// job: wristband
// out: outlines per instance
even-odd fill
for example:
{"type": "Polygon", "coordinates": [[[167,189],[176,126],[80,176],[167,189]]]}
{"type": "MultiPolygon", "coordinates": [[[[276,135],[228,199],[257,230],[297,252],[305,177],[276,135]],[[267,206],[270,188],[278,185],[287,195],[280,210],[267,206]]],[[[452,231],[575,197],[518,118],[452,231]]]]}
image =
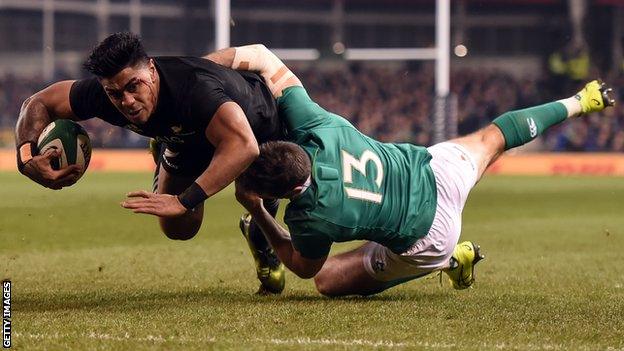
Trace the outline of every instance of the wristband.
{"type": "Polygon", "coordinates": [[[24,167],[33,157],[33,156],[38,154],[38,150],[36,145],[37,144],[31,141],[26,141],[19,145],[17,149],[17,165],[19,172],[23,172],[24,167]]]}
{"type": "Polygon", "coordinates": [[[191,210],[196,207],[209,197],[207,195],[204,191],[196,182],[193,182],[186,190],[179,195],[177,197],[179,201],[186,209],[191,210]]]}

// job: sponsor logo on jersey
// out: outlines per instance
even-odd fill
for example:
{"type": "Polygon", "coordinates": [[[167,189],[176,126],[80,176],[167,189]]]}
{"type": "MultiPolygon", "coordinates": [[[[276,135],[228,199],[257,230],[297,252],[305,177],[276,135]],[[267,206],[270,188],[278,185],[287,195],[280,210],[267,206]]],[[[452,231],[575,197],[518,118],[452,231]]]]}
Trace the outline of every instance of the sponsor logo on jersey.
{"type": "Polygon", "coordinates": [[[140,134],[143,133],[143,130],[137,126],[133,124],[129,124],[125,126],[124,127],[124,128],[140,134]]]}
{"type": "Polygon", "coordinates": [[[193,131],[187,132],[183,132],[183,128],[180,124],[180,126],[171,126],[171,129],[174,134],[178,136],[188,136],[193,135],[196,133],[193,131]]]}
{"type": "Polygon", "coordinates": [[[165,151],[162,158],[163,162],[169,167],[173,169],[178,170],[179,168],[179,166],[171,161],[170,158],[174,158],[178,153],[172,153],[171,151],[169,155],[168,153],[166,152],[170,150],[165,150],[165,151]]]}
{"type": "Polygon", "coordinates": [[[179,152],[176,152],[169,150],[167,147],[164,152],[164,156],[169,158],[178,156],[179,152]]]}
{"type": "Polygon", "coordinates": [[[529,128],[531,138],[533,138],[537,136],[537,127],[535,122],[533,118],[527,118],[527,121],[529,128]]]}
{"type": "Polygon", "coordinates": [[[163,142],[169,144],[184,144],[185,141],[180,137],[176,136],[158,136],[154,138],[158,142],[163,142]]]}

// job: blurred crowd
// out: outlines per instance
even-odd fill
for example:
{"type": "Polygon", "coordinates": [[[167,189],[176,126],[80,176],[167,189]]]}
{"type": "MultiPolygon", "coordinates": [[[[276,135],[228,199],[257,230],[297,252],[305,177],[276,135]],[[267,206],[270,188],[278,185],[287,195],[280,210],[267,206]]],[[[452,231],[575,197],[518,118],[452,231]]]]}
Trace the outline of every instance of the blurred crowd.
{"type": "MultiPolygon", "coordinates": [[[[406,67],[370,66],[354,64],[344,68],[295,68],[296,74],[301,78],[313,99],[325,108],[350,120],[363,132],[383,141],[410,142],[422,145],[432,144],[434,104],[434,84],[433,65],[425,63],[406,67]]],[[[476,130],[506,111],[531,106],[569,96],[582,87],[582,83],[562,95],[556,81],[547,78],[537,79],[514,77],[504,72],[475,70],[459,70],[451,74],[451,91],[456,97],[456,109],[458,124],[458,133],[462,135],[476,130]]],[[[618,107],[602,113],[563,124],[549,130],[538,142],[536,149],[551,151],[586,151],[609,152],[624,151],[624,114],[618,107]]],[[[12,145],[12,132],[23,100],[46,85],[36,77],[16,77],[12,75],[0,76],[0,146],[12,145]]],[[[95,147],[144,147],[147,140],[129,131],[110,126],[96,119],[84,122],[95,147]]],[[[624,75],[606,78],[615,87],[624,86],[624,75]]]]}
{"type": "MultiPolygon", "coordinates": [[[[349,119],[362,131],[383,141],[412,142],[421,145],[430,145],[432,141],[434,105],[434,70],[432,65],[423,64],[409,69],[395,69],[353,66],[348,70],[325,71],[321,72],[314,69],[303,69],[299,73],[311,96],[324,107],[349,119]]],[[[458,134],[463,135],[477,130],[507,111],[536,105],[570,96],[581,88],[584,83],[568,84],[564,89],[545,74],[542,79],[516,78],[502,71],[464,70],[454,71],[451,76],[451,91],[457,98],[456,110],[458,123],[458,134]]],[[[624,151],[624,113],[618,107],[586,118],[579,118],[552,128],[532,147],[537,150],[558,151],[588,151],[601,152],[624,151]]],[[[620,87],[624,82],[624,76],[606,77],[611,86],[620,87]]]]}
{"type": "MultiPolygon", "coordinates": [[[[14,146],[14,129],[23,101],[34,93],[48,86],[40,77],[35,76],[25,77],[21,76],[9,75],[0,76],[0,147],[14,146]]],[[[147,143],[147,139],[128,130],[112,126],[96,118],[82,122],[83,126],[87,129],[94,147],[119,148],[146,147],[147,143]]],[[[69,79],[65,73],[57,74],[57,80],[69,79]]]]}

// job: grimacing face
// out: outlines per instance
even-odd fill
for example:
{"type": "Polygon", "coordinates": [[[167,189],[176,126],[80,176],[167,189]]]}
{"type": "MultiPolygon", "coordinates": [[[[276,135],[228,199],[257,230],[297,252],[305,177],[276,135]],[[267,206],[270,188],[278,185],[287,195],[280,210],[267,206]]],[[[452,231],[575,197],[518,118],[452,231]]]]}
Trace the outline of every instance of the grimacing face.
{"type": "Polygon", "coordinates": [[[113,105],[131,122],[137,125],[141,125],[147,122],[156,109],[159,89],[159,79],[157,71],[151,58],[147,64],[139,64],[125,68],[114,76],[110,78],[102,78],[100,81],[105,91],[113,105]]]}

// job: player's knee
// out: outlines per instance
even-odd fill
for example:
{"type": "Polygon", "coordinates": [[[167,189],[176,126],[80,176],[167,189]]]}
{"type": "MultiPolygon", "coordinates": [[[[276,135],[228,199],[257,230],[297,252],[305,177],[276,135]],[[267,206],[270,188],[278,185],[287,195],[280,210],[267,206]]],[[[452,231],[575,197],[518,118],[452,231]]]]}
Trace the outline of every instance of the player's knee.
{"type": "Polygon", "coordinates": [[[315,276],[315,283],[317,291],[321,294],[327,297],[340,297],[350,295],[371,296],[387,289],[378,282],[370,285],[364,284],[345,283],[334,277],[324,274],[315,276]]]}
{"type": "Polygon", "coordinates": [[[163,228],[163,232],[169,239],[176,240],[187,240],[191,239],[197,234],[198,230],[191,230],[167,229],[163,228]]]}
{"type": "Polygon", "coordinates": [[[162,232],[170,239],[175,240],[188,240],[194,237],[198,232],[201,226],[201,222],[193,221],[188,221],[185,223],[176,222],[178,223],[172,223],[165,221],[161,221],[160,224],[162,232]]]}
{"type": "Polygon", "coordinates": [[[337,286],[331,277],[326,274],[319,273],[314,277],[314,281],[316,286],[317,291],[321,294],[325,296],[332,297],[341,296],[337,288],[337,286]]]}
{"type": "Polygon", "coordinates": [[[197,232],[191,232],[171,231],[163,231],[166,236],[170,239],[175,240],[182,240],[182,241],[191,239],[195,236],[197,232]]]}
{"type": "Polygon", "coordinates": [[[338,297],[353,294],[350,283],[342,280],[343,275],[342,272],[329,262],[331,264],[326,263],[322,270],[314,277],[314,280],[317,291],[322,295],[329,297],[338,297]]]}

